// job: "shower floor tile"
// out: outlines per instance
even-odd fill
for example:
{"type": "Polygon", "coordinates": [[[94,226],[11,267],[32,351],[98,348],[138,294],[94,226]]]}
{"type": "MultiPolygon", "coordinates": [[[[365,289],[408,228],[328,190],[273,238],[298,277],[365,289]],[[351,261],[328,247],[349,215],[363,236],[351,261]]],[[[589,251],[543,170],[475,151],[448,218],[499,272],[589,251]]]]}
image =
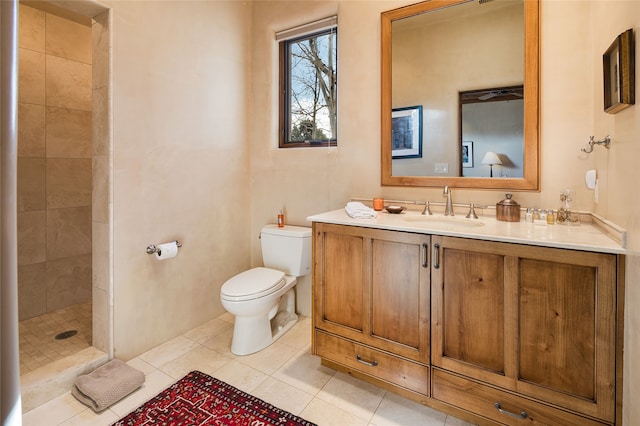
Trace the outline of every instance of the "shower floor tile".
{"type": "Polygon", "coordinates": [[[88,303],[75,305],[63,309],[24,320],[19,323],[20,375],[26,374],[52,362],[73,354],[92,345],[92,304],[88,303]],[[71,337],[60,340],[55,339],[55,336],[67,330],[77,330],[77,334],[71,337]]]}

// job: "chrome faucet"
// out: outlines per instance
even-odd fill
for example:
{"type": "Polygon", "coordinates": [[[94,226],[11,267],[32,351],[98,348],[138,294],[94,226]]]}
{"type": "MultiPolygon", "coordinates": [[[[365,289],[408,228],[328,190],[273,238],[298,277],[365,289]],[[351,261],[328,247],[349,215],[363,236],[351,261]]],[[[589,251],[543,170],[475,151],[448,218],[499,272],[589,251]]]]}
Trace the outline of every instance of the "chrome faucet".
{"type": "Polygon", "coordinates": [[[443,192],[443,197],[446,197],[446,204],[444,214],[446,216],[454,216],[454,213],[452,204],[451,191],[448,186],[445,186],[443,192]]]}

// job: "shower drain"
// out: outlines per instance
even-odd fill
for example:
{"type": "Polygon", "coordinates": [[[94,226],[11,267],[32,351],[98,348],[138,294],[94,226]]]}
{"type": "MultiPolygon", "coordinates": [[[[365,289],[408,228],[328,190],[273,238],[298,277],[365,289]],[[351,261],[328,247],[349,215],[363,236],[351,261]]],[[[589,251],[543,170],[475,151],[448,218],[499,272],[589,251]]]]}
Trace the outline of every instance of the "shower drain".
{"type": "Polygon", "coordinates": [[[67,330],[56,335],[55,338],[57,340],[61,340],[69,338],[77,334],[77,330],[67,330]]]}

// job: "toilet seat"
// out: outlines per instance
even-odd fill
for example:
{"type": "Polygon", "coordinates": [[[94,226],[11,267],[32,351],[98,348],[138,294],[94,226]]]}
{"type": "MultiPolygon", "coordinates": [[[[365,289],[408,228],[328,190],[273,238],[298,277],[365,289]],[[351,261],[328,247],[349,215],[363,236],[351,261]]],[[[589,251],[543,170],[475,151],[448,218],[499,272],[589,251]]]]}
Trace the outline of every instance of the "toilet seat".
{"type": "Polygon", "coordinates": [[[264,267],[258,267],[245,271],[231,278],[224,283],[221,289],[221,297],[230,301],[242,301],[256,299],[274,292],[283,287],[286,283],[284,272],[264,267]]]}

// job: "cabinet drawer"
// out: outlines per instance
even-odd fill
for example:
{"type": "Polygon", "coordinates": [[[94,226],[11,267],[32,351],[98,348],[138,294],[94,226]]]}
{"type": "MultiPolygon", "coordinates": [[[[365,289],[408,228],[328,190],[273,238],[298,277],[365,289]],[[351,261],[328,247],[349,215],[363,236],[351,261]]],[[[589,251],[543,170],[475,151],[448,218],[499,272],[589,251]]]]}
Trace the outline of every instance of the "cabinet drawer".
{"type": "Polygon", "coordinates": [[[409,361],[369,347],[316,330],[315,337],[316,354],[321,357],[393,384],[428,396],[429,382],[429,367],[409,361]]]}
{"type": "Polygon", "coordinates": [[[598,422],[576,415],[499,390],[462,377],[434,369],[432,379],[433,384],[432,391],[432,398],[463,409],[502,424],[513,425],[551,425],[566,426],[570,425],[591,426],[600,426],[608,424],[598,422]],[[500,404],[499,408],[495,404],[500,404]]]}

